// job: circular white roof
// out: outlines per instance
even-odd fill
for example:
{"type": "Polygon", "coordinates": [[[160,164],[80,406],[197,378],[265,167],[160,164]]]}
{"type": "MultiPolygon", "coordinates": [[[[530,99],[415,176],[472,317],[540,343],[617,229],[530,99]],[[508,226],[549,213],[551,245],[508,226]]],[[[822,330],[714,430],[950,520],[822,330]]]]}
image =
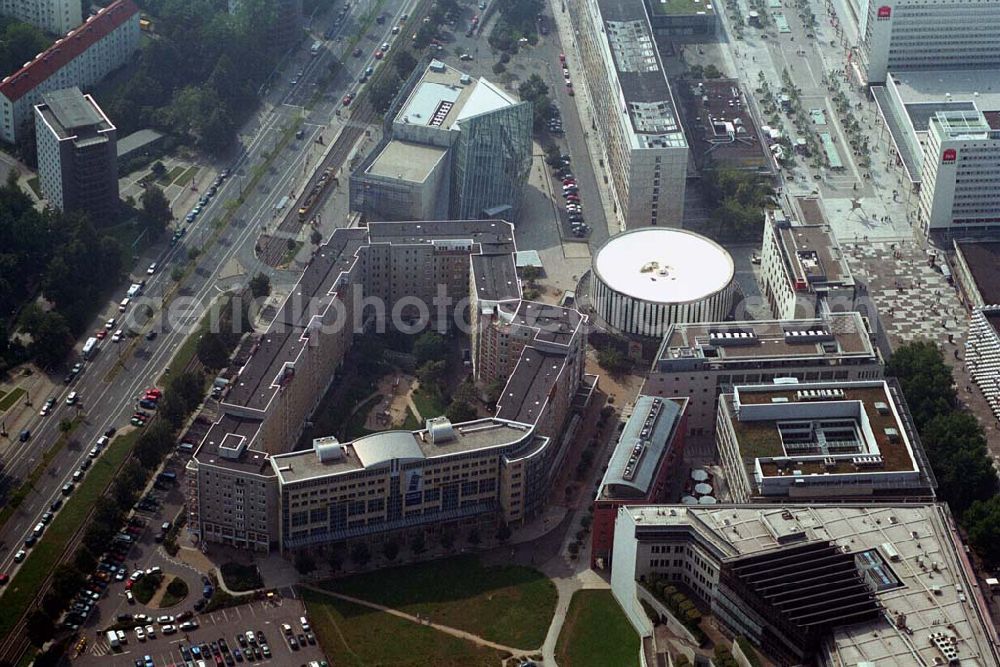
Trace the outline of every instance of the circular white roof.
{"type": "Polygon", "coordinates": [[[714,294],[727,287],[734,277],[734,264],[728,252],[714,241],[685,230],[665,228],[643,228],[629,231],[613,237],[600,248],[593,262],[594,271],[606,285],[617,292],[646,301],[661,303],[682,303],[696,301],[714,294]]]}

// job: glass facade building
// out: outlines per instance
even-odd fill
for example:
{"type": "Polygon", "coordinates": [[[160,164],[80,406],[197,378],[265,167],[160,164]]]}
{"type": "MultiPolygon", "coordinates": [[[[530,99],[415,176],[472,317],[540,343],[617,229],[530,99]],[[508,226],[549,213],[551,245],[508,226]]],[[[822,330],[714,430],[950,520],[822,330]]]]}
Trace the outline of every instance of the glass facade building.
{"type": "Polygon", "coordinates": [[[460,136],[452,151],[452,187],[451,218],[456,219],[480,219],[494,217],[516,220],[531,164],[531,138],[533,114],[530,102],[521,102],[514,105],[459,121],[460,136]]]}

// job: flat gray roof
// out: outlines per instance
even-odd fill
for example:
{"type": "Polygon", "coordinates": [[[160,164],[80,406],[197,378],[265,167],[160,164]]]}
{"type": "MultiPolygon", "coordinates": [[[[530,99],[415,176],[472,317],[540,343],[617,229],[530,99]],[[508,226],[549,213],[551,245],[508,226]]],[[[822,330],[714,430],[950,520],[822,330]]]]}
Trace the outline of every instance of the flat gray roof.
{"type": "Polygon", "coordinates": [[[827,225],[791,225],[777,227],[780,242],[791,265],[794,278],[803,280],[813,287],[830,284],[853,285],[854,281],[838,242],[831,228],[827,225]]]}
{"type": "Polygon", "coordinates": [[[200,464],[206,464],[266,476],[274,475],[266,453],[246,447],[238,458],[226,458],[220,452],[220,446],[228,439],[241,438],[250,443],[256,436],[262,424],[262,420],[242,418],[224,413],[220,418],[209,430],[196,453],[195,457],[200,464]]]}
{"type": "Polygon", "coordinates": [[[1000,70],[992,69],[969,69],[967,70],[936,70],[894,71],[889,73],[895,83],[901,99],[907,105],[932,103],[959,102],[970,102],[981,111],[1000,111],[1000,70]]]}
{"type": "Polygon", "coordinates": [[[497,408],[497,417],[514,421],[531,424],[536,423],[549,398],[549,393],[563,371],[566,363],[566,357],[564,353],[546,351],[530,346],[526,346],[498,401],[497,408]]]}
{"type": "Polygon", "coordinates": [[[859,555],[869,551],[899,580],[900,586],[879,590],[874,594],[886,613],[877,620],[835,628],[827,648],[827,664],[909,667],[916,664],[935,665],[949,662],[929,638],[937,631],[955,640],[959,663],[964,667],[986,667],[1000,663],[989,613],[959,538],[951,527],[952,519],[941,505],[931,503],[857,504],[788,504],[769,511],[759,505],[694,506],[665,505],[631,506],[622,509],[634,524],[638,539],[656,540],[659,534],[683,528],[700,537],[726,559],[781,549],[784,535],[801,535],[800,542],[829,541],[848,553],[859,555]],[[899,557],[889,556],[887,544],[899,557]],[[788,528],[775,531],[775,523],[788,528]],[[905,626],[895,622],[905,616],[905,626]]]}
{"type": "Polygon", "coordinates": [[[665,71],[662,66],[643,5],[642,0],[598,0],[604,36],[608,42],[633,130],[641,148],[684,147],[686,143],[665,71]]]}
{"type": "Polygon", "coordinates": [[[448,152],[446,148],[396,140],[390,140],[365,172],[369,175],[396,179],[416,183],[424,183],[433,172],[436,166],[444,159],[448,152]]]}
{"type": "Polygon", "coordinates": [[[368,234],[371,243],[414,244],[432,244],[435,240],[456,239],[469,239],[480,244],[482,254],[514,253],[515,249],[512,229],[509,223],[493,220],[450,220],[442,221],[373,222],[368,224],[368,234]]]}
{"type": "Polygon", "coordinates": [[[415,86],[396,117],[395,122],[415,125],[436,127],[442,130],[449,130],[463,119],[519,104],[518,100],[484,78],[474,78],[438,60],[432,60],[415,86]]]}
{"type": "Polygon", "coordinates": [[[67,130],[100,125],[105,121],[104,115],[97,110],[91,100],[84,96],[80,89],[75,87],[58,90],[43,94],[42,98],[62,127],[67,130]]]}
{"type": "Polygon", "coordinates": [[[521,292],[512,254],[506,253],[495,255],[473,255],[471,259],[471,267],[478,292],[477,299],[495,301],[520,299],[521,292]]]}
{"type": "Polygon", "coordinates": [[[986,305],[995,305],[1000,304],[1000,242],[957,241],[955,245],[965,262],[972,276],[975,286],[986,305]]]}
{"type": "Polygon", "coordinates": [[[117,155],[120,157],[160,140],[164,135],[156,130],[150,129],[142,129],[117,140],[117,155]]]}
{"type": "Polygon", "coordinates": [[[313,449],[271,456],[272,466],[283,484],[299,482],[320,477],[342,474],[365,469],[374,469],[387,466],[393,461],[408,461],[426,459],[518,444],[532,435],[532,426],[491,418],[452,425],[454,437],[443,442],[431,443],[427,430],[378,432],[341,445],[343,456],[322,461],[313,449]]]}

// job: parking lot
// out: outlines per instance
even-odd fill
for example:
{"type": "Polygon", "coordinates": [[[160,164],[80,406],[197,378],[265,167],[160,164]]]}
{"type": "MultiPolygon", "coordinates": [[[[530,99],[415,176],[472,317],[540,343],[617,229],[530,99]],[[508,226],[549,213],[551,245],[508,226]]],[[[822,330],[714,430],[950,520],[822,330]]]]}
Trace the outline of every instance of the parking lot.
{"type": "MultiPolygon", "coordinates": [[[[155,666],[184,665],[189,661],[196,665],[199,658],[191,654],[191,646],[199,645],[199,651],[212,653],[214,642],[226,665],[240,662],[267,663],[277,665],[295,665],[324,660],[318,644],[308,642],[309,637],[299,621],[305,614],[304,606],[298,599],[276,596],[273,601],[258,601],[197,616],[199,628],[166,636],[160,631],[161,625],[155,624],[155,638],[140,641],[133,630],[126,631],[127,643],[118,648],[112,648],[103,632],[96,636],[90,635],[87,648],[73,663],[77,665],[112,666],[133,666],[138,658],[142,663],[148,654],[155,666]],[[282,629],[282,624],[288,624],[296,637],[303,635],[306,639],[306,645],[293,649],[282,629]],[[256,635],[262,632],[271,657],[266,659],[261,650],[263,646],[256,635]],[[255,646],[261,657],[250,660],[246,657],[248,647],[252,652],[255,646]],[[250,644],[246,639],[247,630],[255,634],[255,644],[250,644]],[[220,639],[224,639],[229,651],[222,650],[220,639]],[[238,648],[240,657],[236,658],[238,648]],[[227,652],[231,659],[225,658],[227,652]]],[[[200,659],[205,660],[206,664],[216,664],[214,657],[202,655],[200,659]]],[[[291,596],[291,591],[286,589],[283,593],[291,596]]]]}

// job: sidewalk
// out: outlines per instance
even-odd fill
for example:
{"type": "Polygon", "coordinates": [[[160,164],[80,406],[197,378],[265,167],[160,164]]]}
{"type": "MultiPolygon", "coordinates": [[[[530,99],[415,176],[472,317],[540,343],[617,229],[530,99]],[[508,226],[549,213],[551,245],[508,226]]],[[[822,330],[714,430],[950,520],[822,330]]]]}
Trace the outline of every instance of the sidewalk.
{"type": "Polygon", "coordinates": [[[553,17],[556,30],[571,73],[580,75],[574,77],[574,98],[584,132],[584,137],[588,147],[592,168],[598,187],[607,222],[609,236],[613,236],[623,231],[623,223],[615,211],[614,200],[606,179],[611,180],[608,168],[610,162],[602,144],[598,139],[597,133],[591,129],[597,125],[586,79],[582,74],[585,70],[575,37],[575,30],[570,20],[570,11],[583,11],[573,4],[567,6],[565,0],[551,0],[549,4],[553,17]]]}

